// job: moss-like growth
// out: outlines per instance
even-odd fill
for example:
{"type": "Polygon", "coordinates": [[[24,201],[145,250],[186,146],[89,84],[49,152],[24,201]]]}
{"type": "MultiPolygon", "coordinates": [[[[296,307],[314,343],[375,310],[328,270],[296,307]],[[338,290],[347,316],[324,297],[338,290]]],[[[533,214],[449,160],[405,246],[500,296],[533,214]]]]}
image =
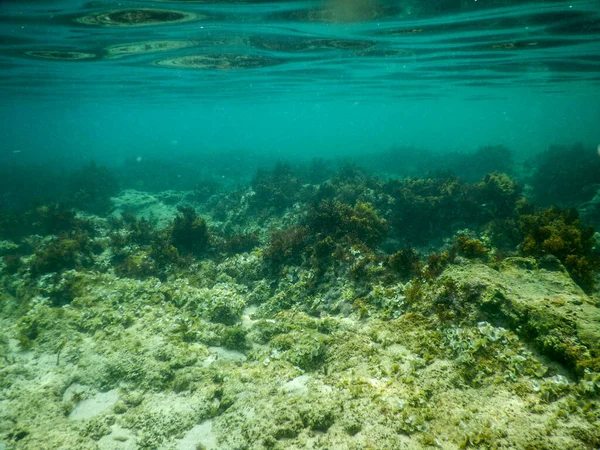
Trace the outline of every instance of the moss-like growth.
{"type": "Polygon", "coordinates": [[[75,212],[63,203],[48,203],[39,205],[19,214],[14,212],[4,211],[0,214],[0,238],[18,240],[28,235],[36,234],[44,236],[79,231],[93,232],[91,224],[84,220],[77,218],[75,212]]]}
{"type": "Polygon", "coordinates": [[[440,253],[434,253],[430,254],[427,260],[426,264],[423,269],[423,275],[426,279],[433,280],[437,278],[444,270],[454,259],[456,255],[454,247],[451,251],[444,251],[440,253]]]}
{"type": "Polygon", "coordinates": [[[72,270],[63,273],[52,285],[48,286],[43,289],[43,294],[50,299],[52,306],[62,306],[70,304],[75,298],[83,294],[86,290],[86,283],[88,280],[77,271],[72,270]]]}
{"type": "Polygon", "coordinates": [[[235,325],[241,318],[243,310],[246,306],[246,299],[232,286],[225,284],[218,284],[210,289],[201,289],[192,297],[191,297],[186,305],[186,309],[193,312],[194,315],[199,315],[212,322],[227,325],[235,325]]]}
{"type": "Polygon", "coordinates": [[[388,217],[392,235],[403,241],[406,245],[414,245],[427,243],[450,234],[455,230],[481,222],[481,210],[475,197],[473,187],[452,176],[446,175],[425,179],[418,179],[390,180],[384,187],[384,191],[391,199],[392,207],[388,217]]]}
{"type": "Polygon", "coordinates": [[[81,220],[77,219],[74,211],[62,204],[52,203],[45,205],[39,206],[30,211],[26,214],[28,222],[31,222],[31,231],[42,235],[66,233],[83,227],[86,224],[81,220]]]}
{"type": "Polygon", "coordinates": [[[393,254],[386,261],[386,265],[404,281],[408,280],[415,277],[420,276],[423,267],[423,263],[418,252],[412,248],[408,247],[393,254]]]}
{"type": "Polygon", "coordinates": [[[12,253],[3,256],[3,261],[4,265],[3,267],[3,271],[8,274],[13,274],[17,273],[21,266],[21,256],[17,253],[12,253]]]}
{"type": "Polygon", "coordinates": [[[515,180],[514,180],[507,175],[502,173],[495,172],[485,176],[479,183],[475,184],[476,193],[478,200],[483,207],[489,214],[490,218],[507,217],[514,214],[517,205],[517,201],[521,198],[522,190],[515,180]]]}
{"type": "Polygon", "coordinates": [[[307,223],[307,227],[310,233],[319,241],[330,238],[336,243],[362,244],[374,249],[383,240],[387,231],[386,221],[380,218],[370,203],[357,202],[354,208],[347,204],[337,201],[324,200],[311,211],[307,223]]]}
{"type": "Polygon", "coordinates": [[[380,218],[371,204],[358,201],[354,207],[336,200],[323,200],[310,211],[306,220],[306,227],[312,266],[322,275],[332,265],[349,269],[347,275],[354,280],[364,279],[370,272],[369,267],[376,261],[373,257],[373,250],[381,243],[387,232],[387,222],[380,218]]]}
{"type": "Polygon", "coordinates": [[[355,204],[358,202],[374,202],[374,193],[381,190],[381,181],[367,173],[367,171],[354,163],[347,162],[342,165],[337,173],[327,182],[322,184],[316,194],[316,201],[327,200],[336,200],[348,204],[355,204]]]}
{"type": "Polygon", "coordinates": [[[222,335],[222,345],[229,349],[241,351],[248,349],[249,345],[247,338],[247,330],[243,328],[240,324],[236,324],[236,325],[224,327],[222,335]]]}
{"type": "Polygon", "coordinates": [[[468,258],[473,258],[484,257],[489,253],[489,249],[478,239],[472,239],[465,235],[461,235],[456,238],[455,246],[458,254],[464,256],[468,258]]]}
{"type": "Polygon", "coordinates": [[[309,183],[314,184],[319,184],[324,182],[332,176],[333,172],[331,167],[331,163],[323,158],[313,158],[308,165],[306,169],[306,178],[309,183]]]}
{"type": "Polygon", "coordinates": [[[157,238],[151,243],[150,256],[153,260],[155,262],[158,275],[157,276],[162,279],[169,265],[176,265],[181,262],[181,258],[177,248],[172,245],[167,239],[163,239],[157,238]]]}
{"type": "Polygon", "coordinates": [[[208,250],[209,244],[209,235],[208,228],[204,219],[200,218],[192,207],[187,206],[177,208],[180,214],[175,218],[172,226],[169,230],[172,244],[180,253],[198,256],[202,255],[208,250]]]}
{"type": "Polygon", "coordinates": [[[272,347],[279,351],[283,359],[303,370],[309,371],[316,370],[324,363],[329,339],[320,333],[307,330],[292,330],[290,333],[276,335],[271,341],[272,347]]]}
{"type": "Polygon", "coordinates": [[[503,328],[495,327],[485,322],[479,322],[475,327],[451,327],[445,330],[444,349],[449,352],[454,359],[461,381],[471,386],[479,386],[486,381],[503,378],[508,381],[515,381],[524,374],[534,377],[541,377],[547,369],[536,361],[519,341],[517,336],[512,332],[503,328]]]}
{"type": "Polygon", "coordinates": [[[222,251],[228,255],[233,255],[248,252],[258,246],[260,242],[258,232],[252,232],[254,233],[243,234],[239,234],[225,238],[225,240],[220,247],[222,251]]]}
{"type": "Polygon", "coordinates": [[[165,279],[160,274],[156,262],[151,258],[149,252],[141,251],[128,256],[127,255],[123,261],[115,265],[115,272],[118,276],[139,279],[144,279],[154,275],[160,279],[165,279]]]}
{"type": "Polygon", "coordinates": [[[22,230],[24,225],[23,220],[23,215],[15,212],[2,209],[0,212],[0,239],[16,239],[22,236],[23,232],[22,230]]]}
{"type": "Polygon", "coordinates": [[[113,255],[112,263],[118,276],[141,279],[154,276],[162,280],[166,279],[166,273],[169,266],[178,263],[180,259],[179,252],[171,243],[170,229],[163,232],[157,232],[154,221],[143,218],[137,218],[134,214],[124,213],[121,218],[113,218],[110,222],[112,230],[109,236],[113,255]]]}
{"type": "Polygon", "coordinates": [[[113,231],[110,236],[112,244],[115,249],[133,244],[143,246],[151,244],[153,240],[157,238],[156,222],[145,218],[138,218],[133,214],[124,212],[120,218],[111,219],[111,224],[113,231]]]}
{"type": "Polygon", "coordinates": [[[265,249],[263,253],[265,260],[271,264],[277,271],[283,264],[294,264],[302,262],[302,254],[308,242],[307,229],[304,227],[295,226],[287,229],[275,231],[272,234],[268,245],[265,249]]]}
{"type": "Polygon", "coordinates": [[[67,269],[71,269],[87,267],[93,265],[93,248],[92,243],[89,237],[86,233],[81,232],[74,234],[62,234],[52,240],[47,244],[36,251],[30,267],[32,275],[36,276],[47,273],[54,272],[60,272],[67,269]]]}
{"type": "Polygon", "coordinates": [[[598,257],[592,253],[594,228],[584,226],[580,223],[577,210],[552,207],[530,215],[522,215],[521,220],[521,230],[524,237],[519,247],[521,253],[528,256],[541,257],[547,255],[553,255],[560,260],[573,278],[583,289],[589,292],[594,288],[594,272],[599,266],[598,257]]]}

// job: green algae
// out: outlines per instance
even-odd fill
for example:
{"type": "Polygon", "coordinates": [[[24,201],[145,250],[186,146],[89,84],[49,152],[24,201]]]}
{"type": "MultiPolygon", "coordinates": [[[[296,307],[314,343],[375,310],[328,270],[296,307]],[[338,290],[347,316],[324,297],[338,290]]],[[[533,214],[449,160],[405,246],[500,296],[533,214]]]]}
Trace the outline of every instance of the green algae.
{"type": "MultiPolygon", "coordinates": [[[[218,194],[231,208],[216,220],[212,204],[195,204],[186,214],[173,205],[162,224],[125,215],[119,219],[90,218],[95,231],[87,240],[98,252],[77,249],[69,263],[36,270],[36,260],[65,237],[38,237],[38,251],[23,256],[18,271],[6,270],[6,259],[2,263],[0,358],[0,399],[5,406],[0,413],[0,437],[14,448],[116,448],[126,444],[136,448],[172,448],[191,442],[199,448],[459,448],[593,448],[598,445],[600,379],[598,363],[600,314],[596,302],[575,284],[566,270],[529,258],[495,258],[492,242],[475,232],[461,232],[448,241],[448,247],[424,260],[417,250],[394,251],[383,256],[381,248],[388,225],[375,197],[367,198],[349,187],[346,175],[320,210],[323,198],[299,212],[297,207],[276,207],[260,216],[247,195],[218,194]],[[335,244],[317,265],[291,245],[277,262],[277,271],[270,269],[280,243],[263,231],[256,248],[235,254],[219,250],[224,228],[232,227],[242,235],[258,228],[283,229],[299,223],[310,233],[302,248],[327,239],[335,244]],[[175,225],[192,241],[175,239],[183,251],[196,248],[181,242],[202,242],[202,252],[191,251],[184,263],[151,253],[154,240],[172,235],[175,225]],[[134,270],[149,258],[161,262],[159,271],[134,270]],[[94,412],[89,405],[105,405],[94,412]],[[333,215],[337,226],[326,223],[333,215]],[[126,270],[118,261],[128,261],[126,270]]],[[[503,197],[515,187],[503,177],[491,176],[483,182],[503,189],[489,188],[500,201],[487,206],[512,216],[515,196],[503,197]]],[[[72,215],[56,212],[65,220],[59,228],[79,227],[72,215]]],[[[377,183],[354,172],[353,176],[377,190],[377,183]]],[[[447,186],[461,190],[466,187],[451,181],[447,186]]],[[[164,205],[155,199],[151,203],[161,212],[164,205]]],[[[7,253],[17,244],[4,243],[7,253]]]]}

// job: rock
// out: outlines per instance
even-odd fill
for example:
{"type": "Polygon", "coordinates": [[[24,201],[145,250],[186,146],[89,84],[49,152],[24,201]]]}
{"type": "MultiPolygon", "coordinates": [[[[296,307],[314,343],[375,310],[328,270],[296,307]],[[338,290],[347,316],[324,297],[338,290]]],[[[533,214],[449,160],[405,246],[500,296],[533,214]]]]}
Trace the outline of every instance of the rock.
{"type": "Polygon", "coordinates": [[[554,271],[533,269],[535,262],[527,263],[525,258],[511,258],[497,271],[482,263],[474,262],[469,265],[449,266],[443,275],[454,280],[459,284],[467,285],[472,279],[477,278],[483,286],[479,294],[479,303],[480,319],[499,326],[511,328],[524,339],[533,343],[541,353],[562,364],[571,371],[580,376],[587,370],[600,372],[600,310],[591,299],[573,281],[565,271],[554,271]]]}

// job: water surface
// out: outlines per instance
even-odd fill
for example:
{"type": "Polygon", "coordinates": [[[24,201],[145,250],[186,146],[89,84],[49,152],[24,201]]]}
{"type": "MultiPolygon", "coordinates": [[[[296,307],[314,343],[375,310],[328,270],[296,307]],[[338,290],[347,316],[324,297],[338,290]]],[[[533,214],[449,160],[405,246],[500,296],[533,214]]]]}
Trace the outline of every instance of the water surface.
{"type": "Polygon", "coordinates": [[[553,144],[569,144],[579,141],[596,146],[600,119],[600,3],[596,1],[555,2],[466,2],[443,0],[437,2],[387,1],[372,0],[299,2],[297,1],[190,1],[85,2],[81,1],[8,1],[0,5],[0,71],[3,156],[22,158],[63,154],[90,157],[184,153],[204,150],[235,149],[272,152],[283,155],[368,152],[398,145],[467,151],[480,145],[503,144],[522,154],[531,154],[553,144]]]}

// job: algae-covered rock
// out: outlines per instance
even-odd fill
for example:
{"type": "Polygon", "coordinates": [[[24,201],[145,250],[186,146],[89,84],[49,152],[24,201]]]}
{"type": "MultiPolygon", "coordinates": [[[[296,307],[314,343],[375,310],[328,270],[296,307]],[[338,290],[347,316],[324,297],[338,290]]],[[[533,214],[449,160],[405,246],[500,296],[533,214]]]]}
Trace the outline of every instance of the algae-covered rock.
{"type": "Polygon", "coordinates": [[[581,290],[566,273],[558,271],[549,271],[537,268],[534,260],[507,258],[497,271],[484,264],[474,262],[467,264],[450,266],[443,275],[454,281],[460,286],[477,285],[477,302],[479,310],[478,314],[480,318],[494,324],[511,328],[523,338],[533,343],[539,351],[562,364],[579,375],[583,375],[586,370],[600,372],[600,310],[592,299],[581,290]]]}
{"type": "Polygon", "coordinates": [[[38,210],[41,227],[55,236],[15,236],[15,243],[0,244],[4,259],[0,267],[0,440],[10,449],[68,448],[101,450],[202,448],[213,449],[318,449],[533,448],[586,450],[600,446],[600,341],[600,303],[575,285],[577,263],[569,255],[594,257],[588,233],[568,214],[524,208],[517,183],[495,172],[476,185],[451,177],[382,182],[349,165],[320,187],[302,184],[297,168],[281,166],[256,176],[252,187],[214,195],[200,203],[181,190],[149,194],[126,190],[110,201],[117,207],[117,217],[78,219],[81,214],[56,208],[38,210]],[[536,257],[510,257],[522,239],[521,253],[536,257]]]}

